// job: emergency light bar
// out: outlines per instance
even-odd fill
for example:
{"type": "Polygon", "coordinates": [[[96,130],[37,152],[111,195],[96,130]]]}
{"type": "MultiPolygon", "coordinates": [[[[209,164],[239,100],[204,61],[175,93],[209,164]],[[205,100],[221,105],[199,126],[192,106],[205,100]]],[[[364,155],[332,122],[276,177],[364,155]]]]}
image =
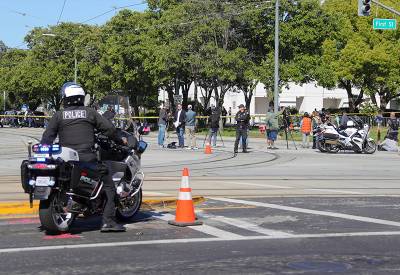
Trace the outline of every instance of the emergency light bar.
{"type": "Polygon", "coordinates": [[[48,145],[40,144],[36,144],[32,146],[32,151],[35,153],[49,154],[50,153],[59,153],[61,150],[61,148],[59,144],[48,145]]]}

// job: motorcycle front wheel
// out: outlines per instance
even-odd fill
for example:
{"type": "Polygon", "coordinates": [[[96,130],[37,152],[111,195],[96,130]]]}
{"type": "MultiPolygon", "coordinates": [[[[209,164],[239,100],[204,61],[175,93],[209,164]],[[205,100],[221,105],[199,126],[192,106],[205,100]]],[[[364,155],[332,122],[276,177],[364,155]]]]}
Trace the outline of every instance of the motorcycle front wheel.
{"type": "Polygon", "coordinates": [[[117,206],[116,215],[119,220],[124,221],[128,221],[132,219],[137,213],[139,210],[141,206],[142,200],[142,189],[140,189],[134,196],[127,198],[122,198],[118,204],[117,206]]]}
{"type": "Polygon", "coordinates": [[[40,201],[39,208],[39,216],[41,224],[45,230],[51,233],[55,233],[64,232],[68,231],[71,225],[75,218],[75,214],[70,213],[64,211],[63,203],[59,196],[62,196],[58,193],[54,193],[46,200],[40,201]]]}
{"type": "Polygon", "coordinates": [[[376,150],[377,146],[375,142],[376,141],[371,140],[367,140],[365,143],[365,148],[364,146],[363,152],[366,154],[373,154],[376,150]]]}

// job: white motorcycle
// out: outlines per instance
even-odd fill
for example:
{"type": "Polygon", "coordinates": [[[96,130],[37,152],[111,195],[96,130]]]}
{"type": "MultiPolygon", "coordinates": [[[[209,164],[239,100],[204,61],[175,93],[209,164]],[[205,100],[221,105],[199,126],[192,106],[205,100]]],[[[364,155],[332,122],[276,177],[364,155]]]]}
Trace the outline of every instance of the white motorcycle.
{"type": "Polygon", "coordinates": [[[376,151],[377,146],[374,140],[369,137],[370,127],[368,124],[356,123],[360,127],[356,127],[355,122],[351,120],[348,120],[346,128],[342,130],[338,129],[332,124],[328,124],[322,127],[322,143],[326,152],[331,153],[336,153],[342,150],[351,150],[357,153],[361,153],[372,154],[376,151]]]}

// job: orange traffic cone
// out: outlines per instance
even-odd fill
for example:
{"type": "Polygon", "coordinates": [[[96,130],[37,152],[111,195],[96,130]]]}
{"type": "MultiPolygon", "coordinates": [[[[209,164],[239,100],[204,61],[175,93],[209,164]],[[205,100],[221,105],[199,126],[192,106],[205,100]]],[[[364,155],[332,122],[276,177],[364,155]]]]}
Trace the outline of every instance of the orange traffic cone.
{"type": "Polygon", "coordinates": [[[212,152],[211,145],[208,143],[207,142],[204,153],[207,154],[212,154],[212,152]]]}
{"type": "Polygon", "coordinates": [[[181,187],[180,187],[178,199],[177,204],[176,215],[175,220],[168,221],[169,224],[182,227],[187,226],[202,225],[203,223],[197,220],[194,211],[194,205],[192,200],[191,189],[189,185],[189,173],[188,168],[184,168],[182,175],[181,187]]]}

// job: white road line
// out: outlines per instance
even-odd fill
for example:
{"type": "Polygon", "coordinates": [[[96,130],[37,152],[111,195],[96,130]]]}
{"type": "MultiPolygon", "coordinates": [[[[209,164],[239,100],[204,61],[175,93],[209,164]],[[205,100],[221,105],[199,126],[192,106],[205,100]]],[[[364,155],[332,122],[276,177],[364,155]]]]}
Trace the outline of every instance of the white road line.
{"type": "MultiPolygon", "coordinates": [[[[0,249],[0,253],[10,253],[22,252],[43,251],[69,249],[92,248],[117,247],[147,245],[170,244],[182,244],[206,242],[234,241],[231,239],[225,238],[189,238],[187,239],[175,239],[140,241],[131,241],[103,243],[82,244],[70,245],[45,246],[31,247],[9,248],[0,249]]],[[[310,238],[324,238],[347,237],[359,237],[382,236],[396,236],[400,235],[400,231],[383,231],[381,232],[361,232],[339,233],[310,234],[305,234],[282,236],[255,236],[243,237],[235,241],[267,240],[293,239],[310,238]]]]}
{"type": "Polygon", "coordinates": [[[281,189],[291,189],[294,187],[283,186],[279,185],[263,184],[252,183],[242,182],[234,182],[222,181],[219,183],[224,183],[238,185],[243,185],[254,186],[265,187],[281,189]]]}
{"type": "Polygon", "coordinates": [[[292,207],[266,203],[259,202],[234,199],[224,198],[220,198],[208,197],[214,200],[242,204],[268,208],[276,209],[294,212],[298,212],[302,213],[333,217],[364,222],[393,226],[400,227],[400,222],[393,221],[373,218],[346,214],[333,212],[314,210],[302,208],[292,207]]]}
{"type": "Polygon", "coordinates": [[[318,189],[312,188],[314,189],[304,189],[308,191],[326,192],[338,193],[349,194],[364,194],[364,193],[352,191],[348,191],[332,189],[318,189]]]}
{"type": "MultiPolygon", "coordinates": [[[[218,228],[203,224],[204,225],[193,226],[189,226],[189,228],[218,238],[225,239],[238,240],[243,238],[245,236],[243,236],[226,231],[218,228]]],[[[167,213],[157,212],[151,212],[156,214],[152,217],[157,218],[165,221],[174,220],[175,216],[171,214],[167,213]]]]}
{"type": "Polygon", "coordinates": [[[225,223],[233,226],[245,229],[251,231],[270,236],[292,236],[293,234],[288,233],[281,231],[273,230],[264,228],[255,224],[242,220],[238,219],[230,218],[223,216],[217,216],[206,214],[203,217],[210,218],[219,222],[225,223]]]}

